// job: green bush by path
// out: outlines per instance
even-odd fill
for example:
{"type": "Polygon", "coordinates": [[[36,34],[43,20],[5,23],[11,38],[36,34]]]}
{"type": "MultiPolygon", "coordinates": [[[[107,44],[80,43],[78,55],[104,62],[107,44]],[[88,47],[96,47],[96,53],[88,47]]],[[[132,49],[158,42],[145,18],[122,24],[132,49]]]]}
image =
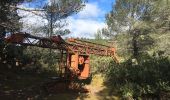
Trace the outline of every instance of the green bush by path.
{"type": "Polygon", "coordinates": [[[118,92],[124,97],[130,97],[128,96],[135,98],[139,97],[143,97],[145,95],[159,96],[162,91],[166,92],[170,92],[170,72],[169,74],[170,68],[170,59],[169,61],[168,57],[160,57],[162,56],[157,57],[153,56],[155,57],[151,57],[144,60],[143,61],[141,60],[138,65],[132,65],[129,60],[119,65],[115,65],[109,66],[110,68],[106,76],[108,84],[113,86],[114,89],[118,92]]]}

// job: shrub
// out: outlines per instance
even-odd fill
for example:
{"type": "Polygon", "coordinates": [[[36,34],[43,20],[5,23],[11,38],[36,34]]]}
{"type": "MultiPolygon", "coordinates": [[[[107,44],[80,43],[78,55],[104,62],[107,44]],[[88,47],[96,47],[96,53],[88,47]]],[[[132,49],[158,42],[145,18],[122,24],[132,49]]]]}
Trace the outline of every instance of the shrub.
{"type": "Polygon", "coordinates": [[[114,85],[114,89],[116,88],[122,95],[123,97],[130,96],[136,97],[140,97],[143,95],[149,94],[160,95],[158,94],[162,91],[170,91],[170,82],[169,84],[170,76],[170,72],[169,74],[170,68],[170,59],[169,61],[168,57],[156,57],[152,56],[154,57],[148,57],[147,59],[141,60],[140,61],[138,65],[134,65],[134,67],[131,63],[129,59],[125,62],[119,65],[113,65],[109,67],[110,69],[107,74],[107,77],[108,83],[112,84],[113,87],[114,85]]]}

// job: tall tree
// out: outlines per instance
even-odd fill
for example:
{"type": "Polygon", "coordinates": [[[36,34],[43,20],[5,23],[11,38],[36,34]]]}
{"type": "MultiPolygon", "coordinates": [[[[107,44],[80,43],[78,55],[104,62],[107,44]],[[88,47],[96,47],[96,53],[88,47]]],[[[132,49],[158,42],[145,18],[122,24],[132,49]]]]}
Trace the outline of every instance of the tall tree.
{"type": "Polygon", "coordinates": [[[67,17],[81,10],[81,9],[84,5],[84,0],[51,0],[50,3],[46,4],[44,7],[45,12],[45,16],[48,22],[48,29],[47,29],[50,36],[55,34],[59,34],[62,35],[66,33],[67,31],[68,33],[68,30],[62,31],[59,29],[64,26],[61,22],[56,22],[67,17]],[[58,27],[58,31],[57,29],[58,27]]]}
{"type": "MultiPolygon", "coordinates": [[[[161,8],[160,6],[155,6],[157,5],[161,2],[163,4],[169,0],[156,0],[158,1],[152,0],[117,0],[115,6],[114,4],[111,12],[106,16],[106,20],[109,30],[111,30],[110,35],[111,36],[122,33],[129,33],[130,37],[129,39],[132,47],[133,57],[137,58],[139,55],[139,53],[144,52],[148,47],[148,45],[152,45],[153,43],[153,41],[151,37],[150,38],[150,33],[154,32],[156,28],[155,25],[156,20],[158,20],[161,15],[160,14],[162,13],[163,9],[159,11],[157,10],[161,8]]],[[[166,7],[166,12],[168,8],[166,7]]],[[[165,14],[164,12],[163,14],[165,14]]]]}
{"type": "Polygon", "coordinates": [[[0,28],[1,36],[5,35],[2,33],[8,30],[9,31],[14,31],[19,29],[19,25],[17,24],[19,24],[18,19],[19,21],[19,15],[18,17],[16,10],[18,10],[12,7],[12,6],[16,7],[18,3],[25,1],[23,0],[1,0],[0,5],[0,9],[1,7],[0,12],[0,28]]]}
{"type": "Polygon", "coordinates": [[[18,4],[23,2],[28,0],[1,0],[0,5],[0,58],[2,59],[3,54],[2,51],[3,53],[4,43],[4,38],[6,34],[6,33],[10,32],[14,32],[19,30],[21,25],[21,23],[19,23],[19,20],[20,18],[17,13],[17,6],[18,4]]]}
{"type": "Polygon", "coordinates": [[[43,19],[41,20],[45,20],[46,23],[43,25],[37,27],[39,28],[33,28],[33,32],[35,31],[37,33],[42,33],[40,34],[44,33],[47,35],[45,36],[58,35],[63,35],[69,33],[69,30],[64,27],[65,26],[67,25],[67,21],[66,23],[65,18],[67,18],[69,16],[78,12],[84,7],[86,0],[49,0],[49,2],[48,2],[42,6],[41,7],[37,7],[34,11],[37,11],[41,13],[37,14],[39,13],[32,13],[36,15],[37,15],[43,19]]]}

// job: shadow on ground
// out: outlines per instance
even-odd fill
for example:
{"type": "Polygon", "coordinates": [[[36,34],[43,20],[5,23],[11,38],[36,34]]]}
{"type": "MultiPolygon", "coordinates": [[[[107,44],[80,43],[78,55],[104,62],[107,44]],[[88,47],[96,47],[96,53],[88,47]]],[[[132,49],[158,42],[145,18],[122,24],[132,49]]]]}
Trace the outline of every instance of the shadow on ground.
{"type": "Polygon", "coordinates": [[[66,88],[61,88],[58,90],[54,92],[47,92],[44,88],[44,83],[48,82],[49,81],[49,77],[56,76],[56,73],[50,72],[39,73],[35,72],[18,70],[9,69],[8,66],[1,64],[0,65],[0,99],[3,100],[73,100],[77,99],[82,100],[88,96],[88,94],[82,93],[77,92],[65,89],[66,88]]]}

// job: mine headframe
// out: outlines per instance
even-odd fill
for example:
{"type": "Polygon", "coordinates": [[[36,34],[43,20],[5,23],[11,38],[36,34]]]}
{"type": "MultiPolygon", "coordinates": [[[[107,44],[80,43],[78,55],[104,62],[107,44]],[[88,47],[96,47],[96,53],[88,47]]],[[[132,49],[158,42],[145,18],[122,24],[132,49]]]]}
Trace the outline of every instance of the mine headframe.
{"type": "Polygon", "coordinates": [[[21,32],[13,34],[12,35],[6,38],[6,42],[9,43],[19,44],[25,46],[35,46],[45,48],[57,49],[61,51],[61,55],[60,60],[59,69],[61,73],[61,77],[67,77],[71,78],[75,77],[80,80],[89,78],[90,74],[90,65],[89,67],[90,60],[89,55],[93,54],[96,55],[104,56],[108,56],[112,57],[115,61],[117,63],[119,62],[116,55],[116,51],[114,47],[112,47],[104,45],[94,43],[77,39],[71,38],[70,38],[66,40],[62,39],[59,35],[57,36],[53,36],[49,38],[41,37],[34,36],[27,33],[24,33],[21,32]],[[63,55],[67,55],[65,59],[63,55]]]}

